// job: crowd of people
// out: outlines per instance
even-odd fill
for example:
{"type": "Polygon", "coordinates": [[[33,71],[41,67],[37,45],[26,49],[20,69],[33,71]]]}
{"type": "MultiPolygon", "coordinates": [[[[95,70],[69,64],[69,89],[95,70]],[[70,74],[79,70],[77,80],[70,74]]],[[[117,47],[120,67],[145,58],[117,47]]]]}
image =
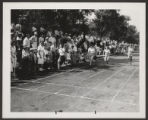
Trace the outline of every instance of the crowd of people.
{"type": "MultiPolygon", "coordinates": [[[[52,30],[44,32],[40,32],[36,29],[34,30],[30,33],[23,33],[21,30],[21,26],[17,26],[17,29],[12,29],[11,36],[11,72],[16,74],[22,78],[27,78],[31,76],[35,76],[38,72],[41,72],[45,70],[60,70],[62,66],[67,65],[71,65],[73,66],[79,63],[84,62],[89,62],[90,67],[91,66],[93,61],[99,57],[104,57],[104,61],[108,64],[110,54],[111,55],[126,54],[128,50],[129,44],[124,42],[117,42],[117,40],[103,39],[100,40],[99,37],[94,36],[90,34],[84,36],[83,33],[79,35],[73,35],[56,30],[52,31],[52,30]]],[[[130,58],[132,51],[133,50],[130,50],[129,57],[130,58]]],[[[131,48],[136,47],[133,45],[132,44],[131,48]]]]}

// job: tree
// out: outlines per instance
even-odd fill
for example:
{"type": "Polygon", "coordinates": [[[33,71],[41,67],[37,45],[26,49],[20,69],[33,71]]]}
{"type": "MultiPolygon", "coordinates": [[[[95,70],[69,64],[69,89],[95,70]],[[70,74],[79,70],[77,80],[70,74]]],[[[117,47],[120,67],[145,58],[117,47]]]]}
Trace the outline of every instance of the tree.
{"type": "Polygon", "coordinates": [[[134,43],[138,44],[139,42],[139,32],[137,31],[135,26],[131,25],[129,25],[127,29],[127,33],[125,39],[126,42],[130,43],[134,43]]]}
{"type": "Polygon", "coordinates": [[[25,31],[27,31],[31,28],[30,27],[34,26],[39,29],[41,27],[43,27],[48,30],[50,29],[52,30],[57,29],[61,29],[63,32],[68,33],[75,34],[73,33],[77,31],[77,34],[81,34],[83,32],[87,33],[87,27],[85,24],[85,23],[87,20],[85,19],[85,15],[89,14],[92,11],[90,10],[84,10],[74,9],[76,10],[69,9],[65,10],[59,9],[55,9],[53,10],[12,10],[11,18],[11,22],[17,24],[15,23],[19,23],[21,24],[25,27],[25,31]]]}
{"type": "Polygon", "coordinates": [[[128,23],[129,17],[123,16],[122,17],[119,13],[119,10],[97,10],[95,13],[96,17],[93,22],[94,22],[95,26],[95,28],[93,28],[97,33],[99,36],[101,40],[103,38],[101,37],[107,36],[111,38],[109,39],[115,39],[119,41],[122,40],[125,35],[126,35],[128,23]]]}
{"type": "Polygon", "coordinates": [[[123,41],[124,40],[127,33],[127,29],[129,25],[128,22],[130,19],[128,16],[119,15],[116,19],[114,24],[113,25],[111,31],[110,38],[113,39],[120,41],[123,41]]]}
{"type": "Polygon", "coordinates": [[[98,10],[95,12],[96,18],[95,20],[94,18],[95,28],[95,29],[101,40],[102,38],[102,37],[106,36],[110,33],[111,29],[111,27],[113,20],[111,20],[116,18],[112,16],[114,15],[115,16],[116,15],[117,17],[117,13],[116,10],[98,10]]]}

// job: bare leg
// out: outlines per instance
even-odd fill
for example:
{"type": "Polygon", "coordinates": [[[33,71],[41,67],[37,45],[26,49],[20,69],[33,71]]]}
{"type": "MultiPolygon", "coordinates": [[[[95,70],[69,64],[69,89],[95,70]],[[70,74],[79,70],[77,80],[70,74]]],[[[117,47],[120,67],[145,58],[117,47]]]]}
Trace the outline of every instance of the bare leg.
{"type": "Polygon", "coordinates": [[[59,71],[60,67],[60,59],[59,57],[58,61],[57,65],[59,66],[57,66],[59,71]]]}

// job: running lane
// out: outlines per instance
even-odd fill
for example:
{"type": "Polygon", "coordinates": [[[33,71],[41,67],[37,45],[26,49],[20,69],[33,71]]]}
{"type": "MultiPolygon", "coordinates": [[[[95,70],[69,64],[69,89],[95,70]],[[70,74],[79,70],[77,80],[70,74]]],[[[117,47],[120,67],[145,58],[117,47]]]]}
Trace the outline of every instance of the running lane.
{"type": "Polygon", "coordinates": [[[129,64],[126,56],[112,56],[108,65],[105,64],[102,59],[97,60],[97,64],[94,64],[92,68],[87,67],[87,65],[81,66],[76,67],[71,70],[67,70],[50,76],[46,76],[45,78],[41,78],[34,80],[28,80],[24,82],[21,82],[12,86],[11,91],[11,111],[19,112],[20,111],[33,112],[31,111],[48,112],[52,111],[79,112],[92,112],[95,110],[98,112],[138,112],[139,108],[139,57],[136,53],[131,67],[129,64]]]}

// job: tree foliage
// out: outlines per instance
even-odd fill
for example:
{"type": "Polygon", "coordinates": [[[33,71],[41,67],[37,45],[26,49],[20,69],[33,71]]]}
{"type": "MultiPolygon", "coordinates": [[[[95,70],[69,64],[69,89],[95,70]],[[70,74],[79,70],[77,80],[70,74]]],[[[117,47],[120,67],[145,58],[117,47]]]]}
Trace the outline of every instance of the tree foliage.
{"type": "Polygon", "coordinates": [[[139,41],[139,32],[137,32],[136,27],[132,25],[129,25],[127,29],[127,33],[125,37],[126,38],[125,41],[131,43],[137,43],[138,45],[139,41]]]}
{"type": "Polygon", "coordinates": [[[85,20],[85,15],[89,14],[92,10],[81,10],[77,9],[73,10],[64,10],[60,9],[56,10],[57,9],[53,10],[12,10],[11,17],[12,24],[13,23],[19,23],[26,27],[25,31],[28,31],[32,29],[29,27],[35,26],[36,28],[43,27],[48,30],[60,29],[61,30],[64,32],[70,33],[75,34],[73,33],[79,34],[83,32],[87,32],[87,26],[85,25],[86,19],[85,20]]]}
{"type": "Polygon", "coordinates": [[[95,10],[81,9],[54,9],[52,10],[12,10],[11,13],[11,22],[16,24],[18,23],[22,24],[22,29],[24,33],[27,32],[31,32],[33,26],[37,28],[39,31],[40,27],[46,28],[44,29],[47,30],[61,30],[65,33],[69,33],[73,35],[75,34],[78,35],[83,33],[84,37],[84,41],[85,39],[85,34],[90,33],[97,35],[102,39],[102,37],[109,37],[110,39],[114,39],[120,41],[134,42],[138,43],[139,38],[139,34],[134,26],[130,26],[127,22],[131,19],[127,16],[121,15],[119,10],[99,10],[93,11],[95,10]],[[85,17],[91,14],[91,13],[95,13],[96,18],[94,18],[92,22],[87,22],[89,21],[87,17],[85,17]]]}
{"type": "Polygon", "coordinates": [[[114,39],[118,41],[123,41],[137,43],[138,39],[139,39],[138,32],[137,32],[135,27],[133,26],[129,26],[128,21],[131,19],[128,16],[120,15],[120,11],[118,10],[99,10],[95,11],[96,18],[95,18],[93,22],[94,22],[94,24],[92,28],[92,30],[93,30],[97,33],[100,38],[105,37],[109,37],[110,39],[114,39]]]}

